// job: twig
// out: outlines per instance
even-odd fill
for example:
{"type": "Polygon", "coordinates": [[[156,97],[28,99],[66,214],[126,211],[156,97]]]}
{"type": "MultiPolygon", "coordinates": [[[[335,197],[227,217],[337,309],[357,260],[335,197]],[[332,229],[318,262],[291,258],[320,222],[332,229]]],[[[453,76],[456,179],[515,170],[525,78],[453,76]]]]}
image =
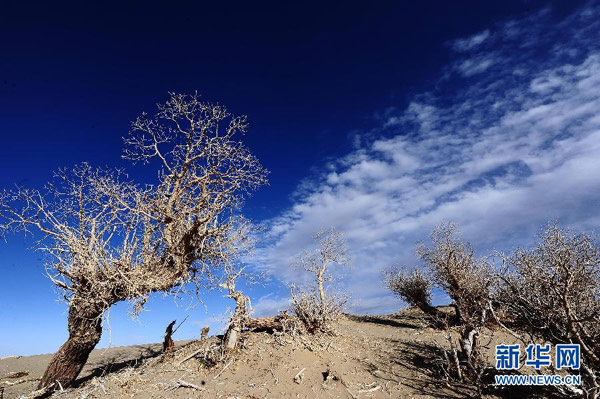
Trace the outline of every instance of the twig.
{"type": "Polygon", "coordinates": [[[180,379],[178,382],[181,387],[185,387],[194,389],[202,391],[204,389],[196,385],[185,381],[180,379]]]}
{"type": "Polygon", "coordinates": [[[176,383],[176,384],[166,389],[168,391],[177,389],[181,387],[195,389],[199,391],[204,391],[204,389],[192,383],[186,381],[182,379],[179,379],[176,383]]]}
{"type": "Polygon", "coordinates": [[[294,376],[293,380],[295,380],[293,381],[299,384],[303,377],[302,375],[306,369],[306,367],[302,369],[294,376]]]}
{"type": "Polygon", "coordinates": [[[233,362],[236,359],[232,358],[218,374],[213,377],[213,380],[218,378],[233,362]]]}

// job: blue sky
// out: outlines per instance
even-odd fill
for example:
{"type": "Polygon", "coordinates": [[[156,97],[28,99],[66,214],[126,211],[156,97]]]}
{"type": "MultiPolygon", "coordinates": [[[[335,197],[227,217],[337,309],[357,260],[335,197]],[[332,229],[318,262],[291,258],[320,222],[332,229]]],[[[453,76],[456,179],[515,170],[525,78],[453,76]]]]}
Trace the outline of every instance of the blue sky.
{"type": "MultiPolygon", "coordinates": [[[[7,2],[0,17],[0,188],[17,183],[37,188],[51,177],[52,170],[86,160],[95,165],[125,166],[138,180],[152,179],[151,175],[120,160],[123,137],[132,119],[166,98],[166,91],[201,92],[206,99],[226,104],[233,112],[248,114],[251,129],[244,140],[271,172],[270,183],[247,201],[243,212],[267,229],[250,264],[270,276],[263,285],[248,288],[257,315],[272,314],[288,304],[286,283],[305,281],[307,276],[289,266],[289,260],[309,244],[312,232],[325,226],[345,230],[353,261],[352,268],[335,284],[351,293],[349,310],[362,313],[395,312],[402,303],[382,288],[380,270],[393,263],[415,264],[414,248],[440,220],[454,220],[480,254],[530,244],[542,224],[555,219],[572,228],[593,231],[599,229],[600,163],[600,6],[597,2],[436,2],[405,5],[398,2],[316,5],[233,5],[221,8],[199,4],[170,3],[169,8],[147,4],[76,6],[7,2]]],[[[31,241],[13,235],[0,246],[0,356],[53,352],[66,338],[66,309],[43,274],[41,255],[30,251],[31,241]]],[[[127,318],[127,303],[112,308],[101,346],[159,341],[168,322],[190,316],[178,333],[180,339],[198,336],[202,325],[222,326],[227,300],[215,292],[206,294],[204,303],[190,309],[191,300],[153,297],[138,321],[127,318]]]]}

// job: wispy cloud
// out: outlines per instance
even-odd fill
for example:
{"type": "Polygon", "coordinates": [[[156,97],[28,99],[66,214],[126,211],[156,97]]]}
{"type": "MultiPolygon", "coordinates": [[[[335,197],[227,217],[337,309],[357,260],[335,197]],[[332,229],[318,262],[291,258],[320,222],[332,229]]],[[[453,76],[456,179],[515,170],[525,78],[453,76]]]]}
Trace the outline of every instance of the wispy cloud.
{"type": "Polygon", "coordinates": [[[600,61],[600,8],[588,5],[561,21],[554,21],[550,10],[544,10],[517,20],[506,21],[468,38],[454,41],[452,48],[458,52],[455,62],[442,71],[434,90],[414,96],[410,105],[400,112],[388,113],[385,121],[375,130],[376,138],[362,143],[355,151],[325,166],[322,173],[288,211],[269,222],[268,242],[258,252],[256,262],[286,283],[304,278],[299,271],[288,267],[288,261],[309,243],[311,234],[321,227],[332,226],[345,231],[355,266],[339,283],[353,295],[352,310],[360,312],[386,312],[395,310],[399,303],[383,290],[380,271],[392,263],[414,263],[414,243],[426,238],[432,227],[442,219],[458,221],[466,238],[482,251],[528,243],[542,224],[554,218],[577,228],[593,229],[600,225],[600,61]]]}
{"type": "Polygon", "coordinates": [[[452,47],[457,51],[467,51],[476,48],[480,45],[490,37],[490,31],[491,30],[487,29],[483,31],[475,34],[469,37],[459,39],[455,40],[451,43],[452,47]]]}

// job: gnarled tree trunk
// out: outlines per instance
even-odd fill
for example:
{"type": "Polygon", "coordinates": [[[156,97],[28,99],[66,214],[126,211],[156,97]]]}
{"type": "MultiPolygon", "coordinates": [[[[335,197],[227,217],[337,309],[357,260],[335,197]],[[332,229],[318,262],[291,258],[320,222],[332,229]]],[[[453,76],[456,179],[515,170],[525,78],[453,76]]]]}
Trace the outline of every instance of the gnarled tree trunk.
{"type": "Polygon", "coordinates": [[[166,353],[170,351],[174,348],[174,342],[172,338],[173,331],[173,327],[177,320],[173,320],[168,326],[166,329],[163,344],[163,353],[166,353]]]}
{"type": "Polygon", "coordinates": [[[229,327],[226,333],[224,341],[227,351],[231,351],[236,348],[241,332],[249,319],[248,308],[247,309],[248,298],[240,291],[234,291],[229,294],[236,302],[236,307],[234,313],[231,318],[229,327]]]}
{"type": "Polygon", "coordinates": [[[69,387],[75,380],[81,371],[88,359],[89,355],[101,339],[102,327],[102,311],[72,305],[69,310],[68,324],[69,334],[67,341],[60,347],[50,362],[37,388],[43,388],[52,384],[57,388],[61,386],[64,388],[69,387]]]}

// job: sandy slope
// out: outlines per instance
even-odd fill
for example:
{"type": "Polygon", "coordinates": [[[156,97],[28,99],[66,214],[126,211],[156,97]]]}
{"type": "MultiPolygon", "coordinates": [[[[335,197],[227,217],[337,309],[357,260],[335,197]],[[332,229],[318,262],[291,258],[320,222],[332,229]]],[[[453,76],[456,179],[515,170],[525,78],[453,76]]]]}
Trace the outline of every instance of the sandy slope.
{"type": "MultiPolygon", "coordinates": [[[[95,351],[79,382],[79,387],[54,396],[61,398],[305,398],[409,398],[460,397],[469,391],[468,387],[450,388],[430,370],[435,369],[436,347],[447,347],[448,343],[441,332],[425,327],[418,313],[406,311],[397,315],[385,316],[350,316],[339,322],[338,336],[322,336],[315,340],[307,341],[301,337],[292,338],[264,333],[245,333],[242,349],[235,354],[231,362],[221,363],[209,369],[195,358],[180,365],[181,360],[203,344],[198,340],[181,347],[173,359],[159,363],[158,358],[138,362],[138,367],[122,367],[133,359],[150,356],[160,349],[160,345],[144,345],[95,351]],[[113,372],[101,378],[89,378],[92,374],[100,375],[103,367],[113,368],[113,372]],[[300,377],[294,378],[303,369],[300,377]]],[[[34,378],[41,374],[50,355],[0,360],[0,374],[27,369],[34,378]]],[[[6,388],[5,399],[11,399],[35,386],[34,382],[6,388]]]]}

